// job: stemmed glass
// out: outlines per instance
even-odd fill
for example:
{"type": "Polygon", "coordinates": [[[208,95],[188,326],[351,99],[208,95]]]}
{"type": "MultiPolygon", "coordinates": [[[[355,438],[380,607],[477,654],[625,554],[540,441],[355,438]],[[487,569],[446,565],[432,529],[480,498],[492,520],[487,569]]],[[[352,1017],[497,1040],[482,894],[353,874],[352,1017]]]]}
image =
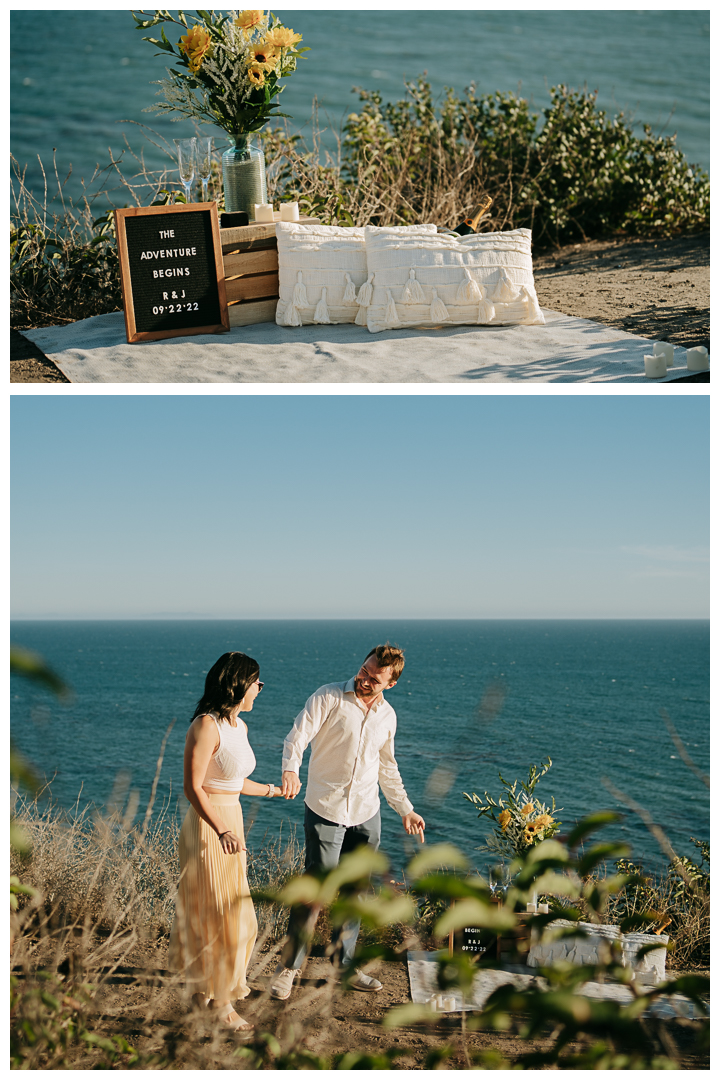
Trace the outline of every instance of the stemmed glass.
{"type": "Polygon", "coordinates": [[[197,137],[197,171],[202,183],[203,202],[208,202],[208,183],[211,172],[212,154],[212,137],[203,137],[197,137]]]}
{"type": "Polygon", "coordinates": [[[507,894],[510,882],[509,877],[509,870],[506,864],[495,864],[490,868],[489,875],[489,882],[491,897],[499,899],[502,904],[507,894]]]}
{"type": "Polygon", "coordinates": [[[183,184],[185,191],[186,202],[191,203],[191,186],[195,176],[196,142],[196,137],[186,139],[174,140],[177,149],[178,157],[178,163],[180,178],[183,184]]]}

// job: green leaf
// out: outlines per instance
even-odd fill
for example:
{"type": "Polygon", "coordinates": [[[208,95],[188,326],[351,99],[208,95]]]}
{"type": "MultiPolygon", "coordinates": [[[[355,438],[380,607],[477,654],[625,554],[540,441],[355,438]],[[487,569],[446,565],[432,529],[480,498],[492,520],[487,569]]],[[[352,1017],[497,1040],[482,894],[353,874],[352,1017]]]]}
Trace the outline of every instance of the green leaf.
{"type": "Polygon", "coordinates": [[[322,884],[318,898],[320,903],[329,903],[333,898],[339,889],[351,883],[364,881],[374,873],[384,873],[388,868],[389,864],[386,856],[367,847],[362,847],[342,857],[337,868],[329,873],[322,884]]]}
{"type": "Polygon", "coordinates": [[[577,869],[581,877],[585,877],[599,864],[604,861],[627,856],[631,851],[630,847],[623,843],[615,842],[598,844],[578,860],[577,869]]]}
{"type": "Polygon", "coordinates": [[[310,875],[303,875],[290,880],[277,894],[277,900],[281,903],[289,906],[300,903],[309,904],[318,902],[322,883],[310,875]]]}
{"type": "Polygon", "coordinates": [[[437,1020],[438,1014],[434,1012],[426,1005],[410,1003],[389,1010],[382,1019],[382,1026],[387,1029],[393,1030],[399,1027],[405,1027],[432,1019],[437,1020]]]}
{"type": "Polygon", "coordinates": [[[11,674],[19,674],[41,684],[61,697],[68,697],[72,694],[68,686],[49,666],[39,654],[18,646],[10,646],[10,666],[11,674]]]}
{"type": "Polygon", "coordinates": [[[501,905],[486,903],[474,898],[465,898],[456,902],[442,914],[436,923],[433,932],[434,936],[439,939],[446,937],[455,930],[469,926],[475,926],[485,929],[496,931],[508,931],[514,928],[516,924],[516,919],[513,913],[501,905]]]}
{"type": "Polygon", "coordinates": [[[579,842],[592,832],[607,825],[619,822],[623,820],[623,815],[617,813],[613,811],[599,811],[584,818],[574,827],[568,835],[567,841],[568,847],[573,848],[577,846],[579,842]]]}
{"type": "MultiPolygon", "coordinates": [[[[645,913],[639,912],[625,918],[621,922],[619,927],[622,934],[636,931],[657,921],[657,913],[645,913]]],[[[658,947],[664,947],[662,942],[658,942],[658,947]]]]}
{"type": "Polygon", "coordinates": [[[464,869],[468,864],[467,859],[458,848],[451,844],[438,844],[426,848],[413,857],[407,867],[407,874],[411,881],[415,880],[426,874],[429,870],[444,867],[456,869],[464,869]]]}
{"type": "Polygon", "coordinates": [[[362,896],[353,898],[348,902],[337,905],[343,923],[348,914],[360,918],[364,924],[378,927],[410,922],[416,915],[415,905],[409,896],[395,896],[391,898],[362,896]]]}

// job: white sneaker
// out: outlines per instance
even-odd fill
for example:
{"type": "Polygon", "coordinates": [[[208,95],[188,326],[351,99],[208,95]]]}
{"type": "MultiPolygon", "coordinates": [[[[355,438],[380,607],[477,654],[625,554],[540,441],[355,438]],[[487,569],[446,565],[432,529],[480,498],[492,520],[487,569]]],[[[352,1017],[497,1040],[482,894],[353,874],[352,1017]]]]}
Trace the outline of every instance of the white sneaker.
{"type": "Polygon", "coordinates": [[[348,980],[348,984],[352,989],[367,992],[378,992],[383,988],[382,983],[378,980],[360,971],[356,971],[348,980]]]}
{"type": "Polygon", "coordinates": [[[278,964],[274,974],[270,989],[271,996],[276,999],[285,1000],[290,996],[294,979],[301,969],[291,969],[285,968],[282,964],[278,964]]]}

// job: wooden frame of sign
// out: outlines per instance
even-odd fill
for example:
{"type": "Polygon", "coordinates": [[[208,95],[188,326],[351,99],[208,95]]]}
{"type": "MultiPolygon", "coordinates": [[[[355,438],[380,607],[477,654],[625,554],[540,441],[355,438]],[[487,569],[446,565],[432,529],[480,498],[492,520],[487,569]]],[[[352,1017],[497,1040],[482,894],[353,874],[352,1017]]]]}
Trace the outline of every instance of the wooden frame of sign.
{"type": "Polygon", "coordinates": [[[115,220],[127,341],[131,343],[230,330],[217,205],[213,202],[115,210],[115,220]]]}

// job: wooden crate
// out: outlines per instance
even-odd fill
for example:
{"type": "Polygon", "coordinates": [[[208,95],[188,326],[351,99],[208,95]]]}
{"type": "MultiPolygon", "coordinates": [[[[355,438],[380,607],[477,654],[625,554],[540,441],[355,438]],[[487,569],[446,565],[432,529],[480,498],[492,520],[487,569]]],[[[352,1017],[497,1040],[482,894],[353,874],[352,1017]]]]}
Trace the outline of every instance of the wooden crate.
{"type": "MultiPolygon", "coordinates": [[[[274,321],[279,291],[277,243],[274,222],[220,230],[228,307],[231,327],[274,321]]],[[[301,216],[300,223],[320,223],[319,219],[301,216]]],[[[280,212],[275,212],[275,222],[280,220],[280,212]]]]}

